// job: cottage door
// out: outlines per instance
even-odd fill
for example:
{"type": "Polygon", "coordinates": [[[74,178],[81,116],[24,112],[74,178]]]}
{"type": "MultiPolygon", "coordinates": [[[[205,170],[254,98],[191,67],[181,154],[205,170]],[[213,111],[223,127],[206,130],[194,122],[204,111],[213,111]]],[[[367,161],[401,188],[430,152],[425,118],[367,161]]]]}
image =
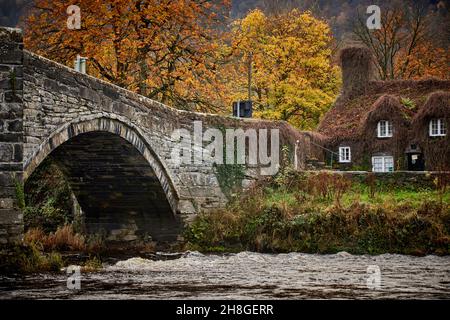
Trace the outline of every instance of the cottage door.
{"type": "Polygon", "coordinates": [[[425,169],[425,165],[423,155],[422,153],[408,153],[407,156],[408,166],[408,170],[413,171],[424,171],[425,169]]]}

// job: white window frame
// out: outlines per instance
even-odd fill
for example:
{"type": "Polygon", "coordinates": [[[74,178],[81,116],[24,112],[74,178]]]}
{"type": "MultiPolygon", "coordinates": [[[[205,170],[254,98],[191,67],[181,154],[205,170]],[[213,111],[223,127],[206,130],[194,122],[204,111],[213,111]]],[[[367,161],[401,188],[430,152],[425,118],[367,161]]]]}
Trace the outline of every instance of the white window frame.
{"type": "Polygon", "coordinates": [[[388,120],[380,120],[377,125],[377,137],[380,138],[388,138],[393,136],[393,133],[392,122],[388,120]],[[384,130],[384,134],[383,132],[384,130]]]}
{"type": "Polygon", "coordinates": [[[394,170],[394,160],[393,156],[372,156],[372,171],[375,172],[393,172],[394,170]],[[381,169],[379,170],[376,166],[375,164],[376,160],[380,160],[381,162],[381,169]],[[392,165],[388,167],[388,164],[391,163],[392,165]]]}
{"type": "Polygon", "coordinates": [[[339,162],[342,163],[350,163],[351,161],[351,148],[347,146],[342,146],[344,147],[339,147],[339,162]],[[347,152],[348,150],[348,154],[347,152]]]}
{"type": "Polygon", "coordinates": [[[442,136],[446,136],[447,129],[445,123],[444,119],[436,118],[435,119],[431,119],[429,123],[429,134],[431,137],[442,136]]]}

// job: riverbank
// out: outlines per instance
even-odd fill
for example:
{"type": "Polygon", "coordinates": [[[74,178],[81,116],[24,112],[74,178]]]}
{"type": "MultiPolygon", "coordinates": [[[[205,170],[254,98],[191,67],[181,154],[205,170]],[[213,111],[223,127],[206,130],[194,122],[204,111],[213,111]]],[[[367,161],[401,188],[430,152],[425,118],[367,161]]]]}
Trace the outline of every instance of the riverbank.
{"type": "Polygon", "coordinates": [[[186,232],[187,248],[204,252],[236,252],[240,251],[277,252],[334,253],[341,251],[357,254],[372,254],[395,253],[413,255],[425,255],[429,254],[446,255],[450,254],[450,193],[447,187],[448,181],[446,176],[437,177],[435,187],[415,185],[389,185],[377,180],[376,175],[368,175],[364,181],[352,181],[341,175],[324,172],[318,173],[302,173],[288,170],[273,178],[269,178],[255,186],[241,197],[235,197],[225,209],[199,215],[186,232]]]}
{"type": "Polygon", "coordinates": [[[180,247],[172,244],[138,241],[128,242],[106,241],[99,235],[86,236],[75,232],[72,225],[67,224],[60,227],[54,232],[45,233],[42,229],[36,228],[32,228],[27,231],[21,244],[11,245],[5,245],[0,247],[0,274],[9,274],[13,273],[26,274],[40,272],[58,272],[70,265],[77,265],[81,266],[83,271],[88,272],[92,272],[101,269],[104,262],[109,261],[116,261],[138,256],[152,259],[157,251],[175,251],[180,247]]]}

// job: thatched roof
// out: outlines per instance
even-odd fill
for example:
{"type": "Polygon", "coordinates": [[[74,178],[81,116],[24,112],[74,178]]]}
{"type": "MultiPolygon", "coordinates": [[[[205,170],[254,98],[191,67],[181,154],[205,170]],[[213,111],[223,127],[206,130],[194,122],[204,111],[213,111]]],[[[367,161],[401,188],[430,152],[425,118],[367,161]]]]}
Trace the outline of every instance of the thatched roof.
{"type": "Polygon", "coordinates": [[[364,123],[369,124],[367,123],[375,124],[382,120],[394,120],[400,123],[405,124],[409,122],[408,120],[413,116],[414,112],[409,108],[403,105],[398,97],[393,95],[383,95],[375,101],[370,110],[362,119],[364,123]]]}
{"type": "MultiPolygon", "coordinates": [[[[342,94],[337,100],[334,105],[326,114],[319,125],[318,132],[330,138],[349,139],[353,139],[364,131],[369,114],[375,114],[391,108],[402,112],[408,117],[413,118],[423,110],[430,109],[432,105],[441,103],[438,98],[431,98],[431,94],[437,91],[448,93],[450,92],[450,81],[432,78],[427,80],[375,81],[370,81],[365,93],[352,97],[342,94]],[[379,100],[382,97],[387,95],[390,97],[379,100]],[[402,105],[400,108],[398,102],[402,105]]],[[[448,109],[440,107],[445,113],[448,109]]]]}
{"type": "Polygon", "coordinates": [[[423,120],[427,120],[431,118],[443,118],[450,119],[450,92],[441,91],[437,91],[429,95],[426,101],[423,106],[417,113],[414,118],[414,123],[417,123],[423,120]]]}

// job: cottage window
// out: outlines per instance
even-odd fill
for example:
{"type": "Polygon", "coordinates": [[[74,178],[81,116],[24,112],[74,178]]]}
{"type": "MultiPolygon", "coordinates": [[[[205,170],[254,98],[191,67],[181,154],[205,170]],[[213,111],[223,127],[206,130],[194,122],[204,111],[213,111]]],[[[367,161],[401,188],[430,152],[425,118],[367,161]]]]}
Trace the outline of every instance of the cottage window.
{"type": "Polygon", "coordinates": [[[347,163],[351,162],[351,152],[350,147],[339,147],[339,162],[343,163],[347,163]]]}
{"type": "Polygon", "coordinates": [[[378,122],[377,129],[377,136],[380,138],[392,137],[392,124],[390,121],[384,120],[382,120],[378,122]]]}
{"type": "Polygon", "coordinates": [[[375,172],[393,172],[394,170],[394,164],[393,157],[391,156],[375,156],[373,157],[372,158],[372,171],[375,172]]]}
{"type": "Polygon", "coordinates": [[[429,135],[432,136],[445,136],[446,134],[446,128],[445,123],[443,119],[433,119],[430,121],[429,128],[429,135]]]}

